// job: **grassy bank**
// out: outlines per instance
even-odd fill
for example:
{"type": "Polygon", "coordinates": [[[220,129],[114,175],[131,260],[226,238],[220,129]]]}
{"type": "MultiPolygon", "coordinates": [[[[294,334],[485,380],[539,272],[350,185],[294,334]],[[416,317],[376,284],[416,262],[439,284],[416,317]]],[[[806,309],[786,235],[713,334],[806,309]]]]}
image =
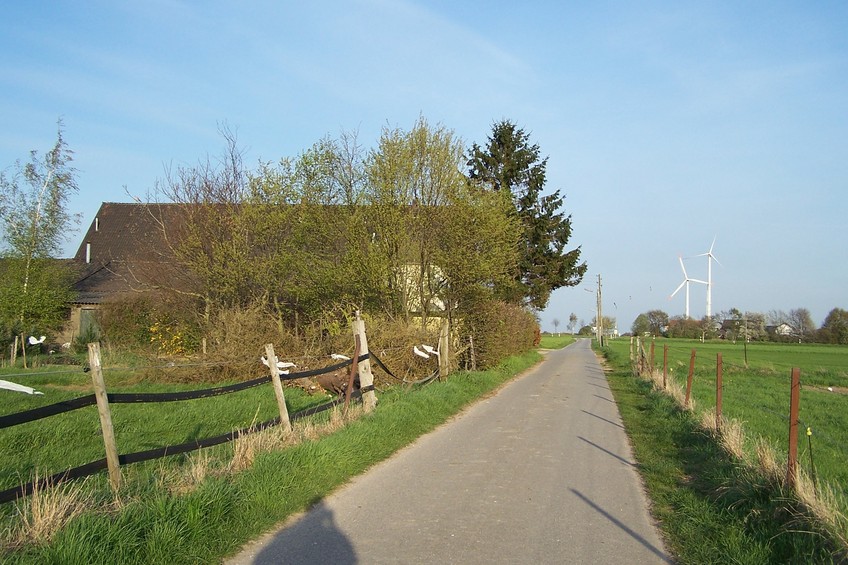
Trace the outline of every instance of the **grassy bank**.
{"type": "MultiPolygon", "coordinates": [[[[241,473],[222,472],[232,464],[234,447],[230,445],[205,450],[203,456],[177,457],[127,468],[129,486],[114,501],[100,489],[84,485],[81,496],[87,507],[43,542],[6,546],[3,558],[10,563],[156,563],[215,562],[294,513],[308,507],[354,476],[431,430],[475,400],[493,390],[540,359],[536,351],[514,358],[491,371],[453,374],[448,381],[417,389],[394,388],[381,393],[377,410],[328,435],[302,433],[302,441],[290,447],[257,454],[241,473]],[[174,464],[202,475],[197,481],[177,480],[178,488],[173,488],[174,464]]],[[[11,529],[16,519],[7,512],[6,519],[11,529]]]]}
{"type": "Polygon", "coordinates": [[[739,460],[722,447],[717,437],[702,428],[696,415],[684,410],[669,396],[656,390],[650,382],[631,376],[627,349],[613,346],[604,350],[611,368],[608,377],[652,503],[652,512],[660,523],[667,545],[681,563],[838,563],[840,546],[821,526],[809,518],[809,512],[777,483],[739,460]]]}

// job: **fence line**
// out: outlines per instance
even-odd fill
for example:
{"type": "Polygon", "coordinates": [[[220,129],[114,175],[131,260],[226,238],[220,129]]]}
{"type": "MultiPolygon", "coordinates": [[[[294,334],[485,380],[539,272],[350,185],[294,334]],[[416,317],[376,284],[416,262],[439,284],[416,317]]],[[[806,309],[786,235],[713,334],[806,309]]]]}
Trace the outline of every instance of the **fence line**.
{"type": "MultiPolygon", "coordinates": [[[[812,426],[802,421],[800,415],[801,370],[793,367],[790,372],[788,414],[779,412],[769,407],[758,404],[748,404],[753,408],[777,416],[787,424],[788,440],[786,445],[786,468],[785,485],[793,491],[798,491],[798,454],[799,426],[806,430],[807,442],[806,450],[810,456],[811,475],[816,489],[816,471],[813,466],[812,449],[812,426]]],[[[655,372],[649,355],[646,351],[640,337],[636,337],[633,345],[634,338],[631,338],[631,363],[632,371],[635,376],[653,375],[657,380],[660,376],[655,372]]],[[[715,375],[715,428],[717,432],[721,431],[723,417],[724,369],[728,364],[723,362],[722,353],[718,352],[716,356],[715,375]]],[[[696,356],[696,350],[692,348],[686,385],[685,408],[690,406],[696,356]]],[[[667,388],[666,375],[668,371],[667,357],[668,345],[664,345],[662,385],[663,389],[667,388]]],[[[752,370],[739,365],[730,364],[729,367],[735,370],[752,370]]],[[[838,451],[843,448],[834,443],[825,441],[831,448],[838,451]]]]}
{"type": "MultiPolygon", "coordinates": [[[[271,382],[271,375],[239,383],[218,387],[171,393],[107,393],[108,402],[112,404],[131,403],[151,403],[193,400],[238,392],[244,390],[271,382]]],[[[90,406],[97,404],[95,395],[91,394],[41,407],[4,416],[0,416],[0,429],[14,426],[90,406]]],[[[280,375],[281,380],[293,380],[326,374],[349,366],[353,360],[346,360],[324,368],[292,373],[288,375],[280,375]]],[[[385,365],[378,363],[385,370],[385,365]]]]}
{"type": "Polygon", "coordinates": [[[266,353],[271,375],[232,385],[175,393],[107,393],[104,382],[98,343],[90,343],[88,347],[94,394],[0,417],[0,430],[97,404],[107,457],[36,480],[0,492],[0,504],[30,495],[35,488],[53,485],[94,474],[104,469],[108,469],[112,490],[117,491],[121,485],[120,466],[188,452],[232,441],[236,438],[282,424],[286,430],[291,430],[291,422],[320,413],[344,402],[346,408],[351,398],[362,399],[366,410],[371,410],[377,404],[369,360],[373,359],[392,378],[399,380],[374,353],[368,351],[364,324],[357,311],[357,319],[354,325],[355,350],[354,357],[324,368],[282,375],[279,371],[272,344],[266,344],[266,353]],[[233,393],[264,384],[272,381],[281,415],[265,422],[217,436],[126,454],[119,454],[111,424],[110,403],[153,403],[191,400],[233,393]],[[328,402],[302,410],[290,416],[286,407],[281,381],[298,379],[330,373],[351,366],[350,379],[345,395],[328,402]],[[353,393],[353,381],[356,374],[360,374],[360,389],[353,393]]]}

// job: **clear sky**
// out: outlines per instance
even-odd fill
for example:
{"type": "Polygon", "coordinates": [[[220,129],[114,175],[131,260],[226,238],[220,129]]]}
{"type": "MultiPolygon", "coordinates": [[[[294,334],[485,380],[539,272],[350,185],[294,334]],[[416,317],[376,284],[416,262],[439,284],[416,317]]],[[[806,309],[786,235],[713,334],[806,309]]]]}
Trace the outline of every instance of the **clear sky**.
{"type": "MultiPolygon", "coordinates": [[[[598,273],[603,277],[604,313],[616,317],[623,333],[639,313],[658,308],[677,316],[685,311],[682,292],[671,301],[667,297],[683,279],[677,257],[705,253],[716,237],[712,311],[808,308],[819,325],[831,308],[848,306],[848,154],[848,3],[840,1],[613,2],[404,0],[184,2],[167,0],[3,2],[0,6],[0,168],[52,145],[60,116],[79,171],[80,194],[71,203],[86,228],[102,201],[130,201],[129,194],[143,197],[170,164],[191,164],[224,148],[217,124],[224,122],[237,131],[248,164],[296,155],[324,136],[355,129],[365,147],[375,146],[383,126],[411,128],[419,115],[451,129],[468,144],[484,143],[494,121],[508,119],[526,130],[548,158],[548,188],[561,190],[573,222],[573,245],[580,245],[590,270],[580,287],[556,291],[540,320],[547,331],[556,317],[563,332],[571,311],[588,323],[594,313],[594,290],[598,273]]],[[[692,285],[691,314],[700,318],[705,312],[705,286],[692,285]]],[[[690,277],[706,279],[706,258],[686,260],[690,277]]],[[[82,232],[72,235],[65,253],[73,254],[82,232]]]]}

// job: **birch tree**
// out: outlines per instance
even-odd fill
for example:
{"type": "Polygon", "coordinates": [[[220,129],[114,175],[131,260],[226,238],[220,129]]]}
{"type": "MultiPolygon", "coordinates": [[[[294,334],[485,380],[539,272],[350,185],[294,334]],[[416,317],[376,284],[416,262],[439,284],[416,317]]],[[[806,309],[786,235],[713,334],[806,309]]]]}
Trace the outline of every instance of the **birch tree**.
{"type": "Polygon", "coordinates": [[[0,291],[0,308],[5,332],[19,334],[47,331],[61,324],[62,314],[71,295],[68,285],[70,274],[54,260],[66,238],[74,231],[79,217],[68,212],[69,198],[78,191],[75,168],[71,164],[74,155],[64,140],[62,120],[57,123],[57,138],[53,148],[42,155],[33,149],[27,162],[18,161],[7,171],[0,172],[0,226],[2,233],[3,276],[0,291]]]}

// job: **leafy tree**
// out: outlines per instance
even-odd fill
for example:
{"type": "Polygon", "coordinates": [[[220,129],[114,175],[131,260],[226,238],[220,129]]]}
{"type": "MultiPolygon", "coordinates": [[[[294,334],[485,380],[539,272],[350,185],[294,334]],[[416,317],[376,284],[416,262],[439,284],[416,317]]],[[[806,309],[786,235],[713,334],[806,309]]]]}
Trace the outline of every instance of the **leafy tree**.
{"type": "Polygon", "coordinates": [[[665,329],[669,323],[669,317],[667,313],[661,310],[652,310],[646,313],[649,325],[649,330],[653,336],[657,337],[664,335],[665,329]]]}
{"type": "Polygon", "coordinates": [[[569,331],[573,334],[578,321],[576,314],[572,312],[569,317],[569,321],[568,325],[569,331]]]}
{"type": "Polygon", "coordinates": [[[432,127],[421,117],[411,130],[384,129],[378,147],[370,155],[366,166],[369,182],[369,214],[373,221],[375,243],[385,257],[396,310],[407,318],[415,312],[421,316],[423,324],[438,309],[470,308],[479,300],[491,295],[491,288],[504,282],[516,262],[514,256],[516,224],[507,213],[504,199],[497,195],[487,194],[468,184],[462,172],[463,148],[452,132],[441,126],[432,127]]]}
{"type": "MultiPolygon", "coordinates": [[[[200,161],[196,166],[179,168],[157,187],[158,193],[177,204],[178,213],[171,223],[163,221],[161,226],[171,244],[170,250],[190,275],[169,290],[198,298],[203,305],[203,319],[209,322],[214,312],[257,307],[273,316],[279,327],[296,327],[320,318],[323,313],[382,304],[385,293],[382,284],[386,270],[374,252],[364,208],[365,175],[363,154],[354,134],[343,134],[339,140],[324,138],[294,158],[284,158],[276,163],[262,163],[254,170],[246,169],[233,132],[221,131],[227,145],[220,159],[200,161]]],[[[151,213],[158,217],[157,205],[151,205],[151,213]]]]}
{"type": "Polygon", "coordinates": [[[647,315],[643,313],[638,315],[634,321],[631,326],[631,334],[640,336],[649,333],[650,333],[650,323],[647,315]]]}
{"type": "Polygon", "coordinates": [[[377,307],[385,301],[387,269],[373,244],[367,211],[363,205],[366,189],[364,156],[353,134],[343,134],[340,139],[323,138],[295,159],[282,159],[276,167],[264,163],[256,174],[251,175],[249,207],[244,211],[264,252],[257,260],[264,265],[259,286],[269,292],[279,316],[294,313],[303,321],[314,320],[327,310],[377,307]]]}
{"type": "Polygon", "coordinates": [[[840,308],[834,308],[827,315],[819,331],[819,341],[826,343],[841,344],[848,344],[848,311],[840,308]]]}
{"type": "Polygon", "coordinates": [[[673,338],[698,339],[702,336],[703,328],[701,321],[683,316],[675,316],[668,320],[668,326],[667,333],[668,337],[673,338]]]}
{"type": "Polygon", "coordinates": [[[485,148],[473,144],[467,163],[469,178],[493,191],[506,193],[511,197],[514,213],[520,222],[519,261],[508,284],[501,285],[496,289],[502,297],[510,302],[527,304],[541,310],[547,305],[551,291],[564,286],[575,286],[581,282],[587,268],[586,262],[580,262],[580,247],[567,251],[566,247],[571,236],[571,216],[560,211],[564,199],[559,190],[547,195],[542,193],[545,185],[547,158],[541,159],[539,146],[530,142],[529,135],[512,123],[505,120],[494,124],[485,148]]]}
{"type": "Polygon", "coordinates": [[[60,245],[80,220],[67,212],[68,199],[77,192],[76,171],[71,164],[73,154],[64,139],[61,119],[57,128],[57,138],[53,148],[42,156],[33,150],[27,163],[16,162],[12,169],[12,174],[0,173],[0,226],[2,233],[3,276],[0,285],[0,313],[6,335],[45,331],[58,328],[71,295],[68,284],[70,273],[52,258],[60,251],[60,245]]]}
{"type": "MultiPolygon", "coordinates": [[[[611,331],[617,327],[617,322],[615,317],[603,316],[602,319],[603,325],[603,329],[605,333],[611,331]]],[[[597,325],[597,316],[593,317],[591,325],[595,328],[597,325]]]]}
{"type": "Polygon", "coordinates": [[[552,323],[554,327],[557,334],[558,335],[559,334],[558,329],[560,322],[561,321],[557,318],[552,319],[552,323]]]}
{"type": "Polygon", "coordinates": [[[203,319],[207,321],[215,311],[248,303],[252,293],[259,291],[254,283],[258,264],[250,257],[254,249],[251,230],[246,229],[240,215],[247,196],[247,175],[235,134],[226,128],[220,131],[226,142],[226,149],[217,160],[208,157],[193,166],[182,166],[167,172],[166,177],[155,184],[148,206],[149,212],[158,223],[169,248],[162,251],[163,256],[172,255],[185,268],[179,272],[163,273],[161,282],[164,290],[198,300],[202,305],[203,319]],[[158,205],[160,198],[175,204],[158,205]]]}
{"type": "Polygon", "coordinates": [[[793,336],[801,340],[806,339],[813,333],[815,326],[812,320],[809,310],[805,308],[797,308],[789,311],[788,315],[787,322],[792,328],[793,336]]]}

